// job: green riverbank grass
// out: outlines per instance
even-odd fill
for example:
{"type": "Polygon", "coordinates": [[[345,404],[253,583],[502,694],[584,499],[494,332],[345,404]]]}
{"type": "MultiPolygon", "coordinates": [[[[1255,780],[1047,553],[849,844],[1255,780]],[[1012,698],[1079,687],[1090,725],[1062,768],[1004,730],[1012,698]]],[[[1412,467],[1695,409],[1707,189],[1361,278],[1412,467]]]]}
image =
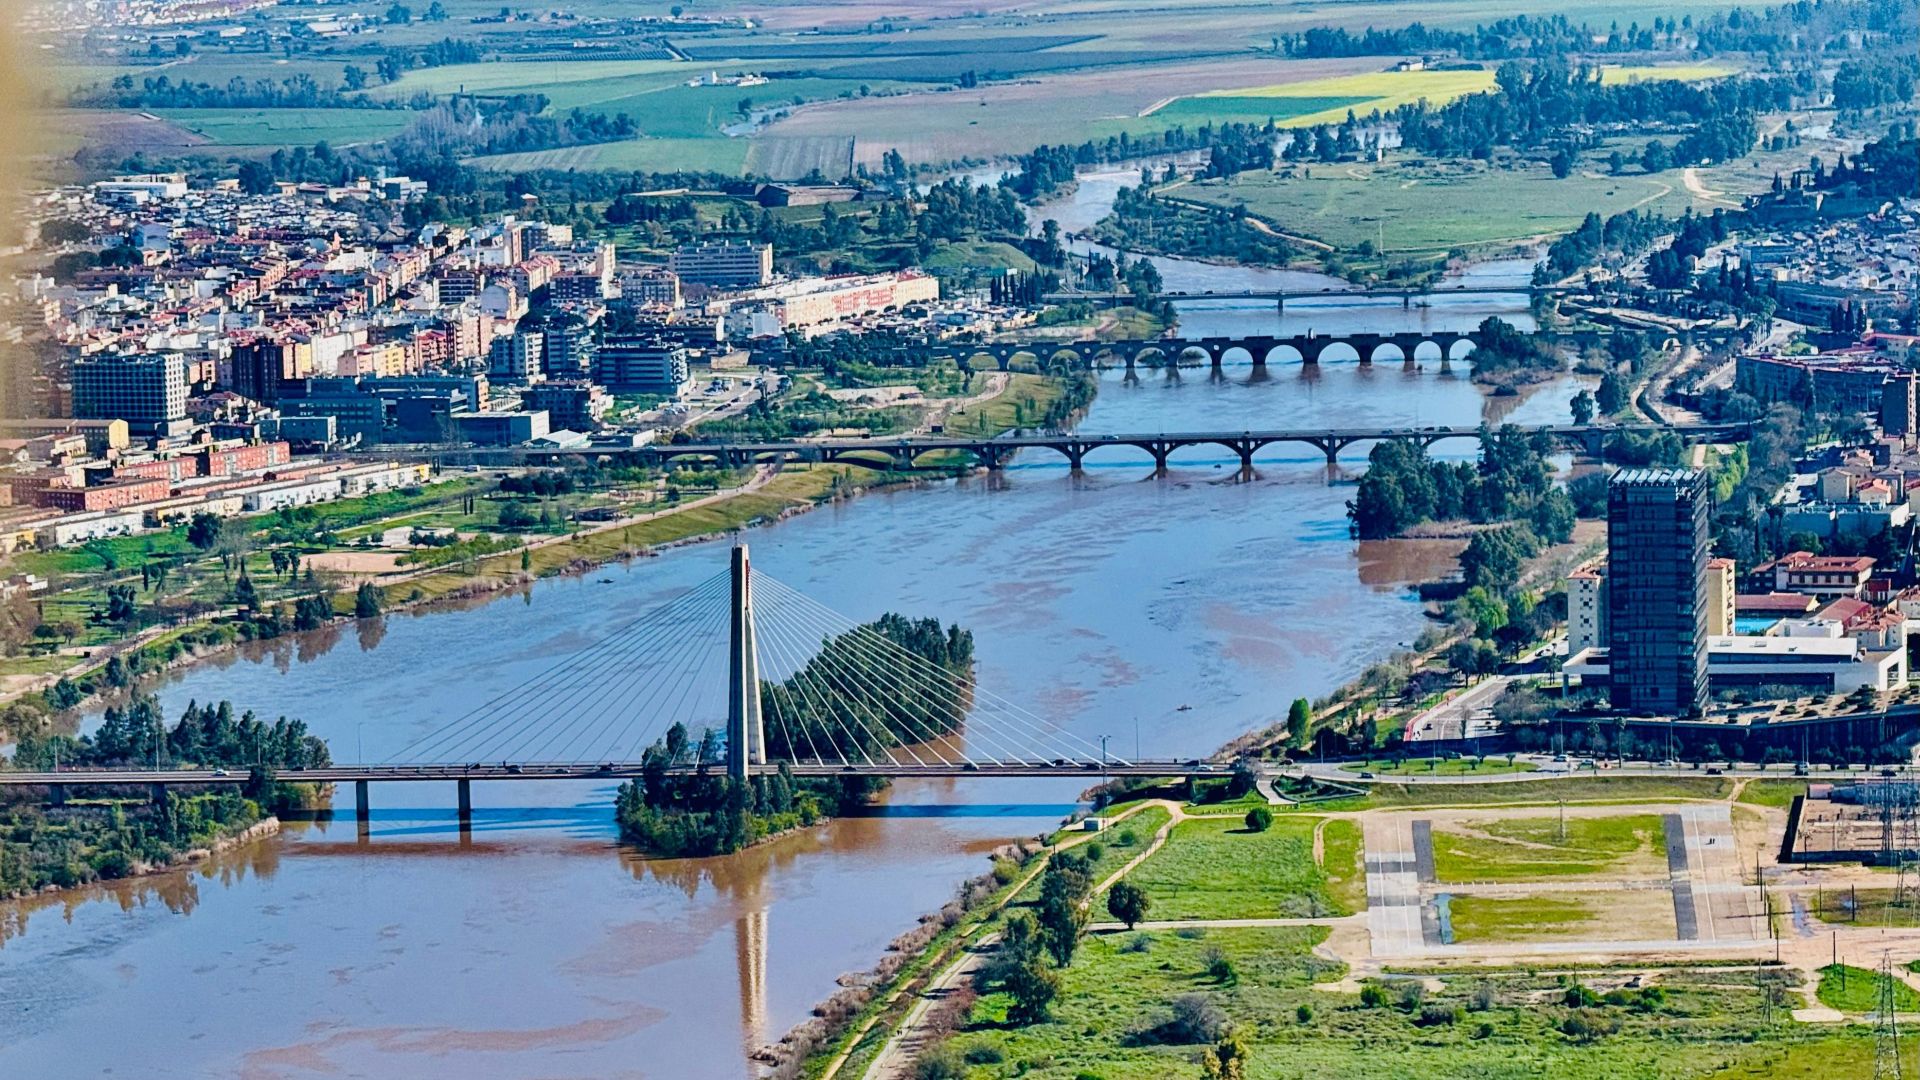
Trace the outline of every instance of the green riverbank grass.
{"type": "Polygon", "coordinates": [[[1146,891],[1151,903],[1150,916],[1157,920],[1298,917],[1348,914],[1328,886],[1325,873],[1313,861],[1312,835],[1316,819],[1279,816],[1266,832],[1249,832],[1238,818],[1207,818],[1187,820],[1176,825],[1167,845],[1136,868],[1128,879],[1146,891]]]}

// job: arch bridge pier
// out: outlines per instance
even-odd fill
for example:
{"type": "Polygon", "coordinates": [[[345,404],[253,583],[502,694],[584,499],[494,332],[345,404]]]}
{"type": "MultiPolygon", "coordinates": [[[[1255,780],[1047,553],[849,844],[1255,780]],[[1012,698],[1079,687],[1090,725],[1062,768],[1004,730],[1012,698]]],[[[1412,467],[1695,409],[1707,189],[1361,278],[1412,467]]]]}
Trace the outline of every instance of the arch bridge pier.
{"type": "Polygon", "coordinates": [[[1124,367],[1130,376],[1140,367],[1174,368],[1202,363],[1218,373],[1232,354],[1242,354],[1257,373],[1276,363],[1312,367],[1325,363],[1346,362],[1365,367],[1397,361],[1408,371],[1428,362],[1438,362],[1443,372],[1468,355],[1474,343],[1471,333],[1444,331],[1381,333],[1318,334],[1310,331],[1301,335],[1185,337],[1099,341],[1054,341],[998,342],[936,346],[926,355],[968,365],[977,358],[989,359],[998,371],[1011,371],[1016,357],[1029,356],[1042,365],[1063,361],[1077,367],[1124,367]]]}

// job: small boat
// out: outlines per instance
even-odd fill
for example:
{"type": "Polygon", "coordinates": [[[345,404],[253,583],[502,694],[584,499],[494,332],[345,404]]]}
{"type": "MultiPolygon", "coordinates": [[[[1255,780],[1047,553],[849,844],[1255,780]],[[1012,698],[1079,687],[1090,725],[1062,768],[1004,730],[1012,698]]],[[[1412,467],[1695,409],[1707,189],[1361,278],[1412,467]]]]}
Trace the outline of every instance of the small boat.
{"type": "Polygon", "coordinates": [[[1183,703],[1175,709],[1178,712],[1185,712],[1190,711],[1194,708],[1192,705],[1183,703]]]}
{"type": "Polygon", "coordinates": [[[597,583],[604,584],[609,584],[614,583],[612,578],[602,577],[604,578],[597,579],[597,583]]]}

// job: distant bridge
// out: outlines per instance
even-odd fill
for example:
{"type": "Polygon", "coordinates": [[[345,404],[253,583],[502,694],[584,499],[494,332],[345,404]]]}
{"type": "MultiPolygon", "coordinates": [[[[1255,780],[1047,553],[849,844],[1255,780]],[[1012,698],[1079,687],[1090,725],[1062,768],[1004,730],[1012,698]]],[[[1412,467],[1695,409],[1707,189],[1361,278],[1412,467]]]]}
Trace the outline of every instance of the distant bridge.
{"type": "MultiPolygon", "coordinates": [[[[1583,285],[1474,285],[1462,284],[1413,287],[1378,286],[1361,288],[1281,289],[1179,290],[1155,293],[1152,299],[1179,302],[1226,300],[1271,300],[1283,311],[1287,300],[1326,299],[1341,301],[1358,298],[1400,299],[1404,306],[1411,306],[1415,300],[1452,295],[1567,295],[1588,291],[1592,287],[1583,285]]],[[[1041,298],[1050,304],[1089,301],[1114,304],[1131,303],[1135,298],[1131,293],[1116,291],[1069,291],[1046,293],[1041,298]]]]}
{"type": "MultiPolygon", "coordinates": [[[[1309,445],[1321,450],[1330,465],[1336,463],[1341,450],[1359,442],[1404,441],[1427,447],[1449,439],[1481,439],[1484,429],[1460,427],[1349,428],[1094,435],[1066,433],[973,438],[940,436],[884,439],[793,441],[761,443],[672,443],[610,452],[637,456],[656,465],[683,459],[705,459],[736,467],[769,462],[846,463],[907,471],[924,454],[942,451],[968,453],[988,469],[1001,468],[1018,450],[1047,449],[1063,455],[1076,470],[1095,449],[1126,446],[1146,452],[1160,469],[1165,469],[1172,451],[1192,446],[1217,446],[1239,457],[1243,467],[1251,470],[1255,453],[1279,442],[1309,445]]],[[[1687,442],[1743,441],[1751,436],[1751,423],[1654,426],[1558,425],[1523,429],[1597,457],[1609,438],[1671,431],[1687,442]]]]}

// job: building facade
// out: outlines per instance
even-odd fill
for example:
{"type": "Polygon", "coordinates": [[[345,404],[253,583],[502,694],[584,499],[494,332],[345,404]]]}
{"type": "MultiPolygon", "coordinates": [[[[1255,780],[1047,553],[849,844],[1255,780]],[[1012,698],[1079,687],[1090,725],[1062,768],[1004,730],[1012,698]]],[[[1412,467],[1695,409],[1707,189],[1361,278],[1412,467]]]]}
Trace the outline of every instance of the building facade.
{"type": "Polygon", "coordinates": [[[680,282],[720,287],[757,287],[771,282],[773,271],[772,244],[730,241],[705,241],[676,248],[668,266],[680,282]]]}
{"type": "Polygon", "coordinates": [[[76,419],[125,420],[131,430],[144,435],[168,437],[184,434],[191,426],[187,410],[188,387],[185,361],[176,353],[132,356],[109,355],[77,359],[73,366],[73,409],[76,419]]]}
{"type": "Polygon", "coordinates": [[[1627,712],[1690,717],[1703,713],[1708,694],[1708,640],[1709,608],[1706,583],[1709,503],[1708,477],[1703,470],[1636,468],[1619,470],[1609,483],[1608,572],[1610,686],[1613,707],[1627,712]]]}

